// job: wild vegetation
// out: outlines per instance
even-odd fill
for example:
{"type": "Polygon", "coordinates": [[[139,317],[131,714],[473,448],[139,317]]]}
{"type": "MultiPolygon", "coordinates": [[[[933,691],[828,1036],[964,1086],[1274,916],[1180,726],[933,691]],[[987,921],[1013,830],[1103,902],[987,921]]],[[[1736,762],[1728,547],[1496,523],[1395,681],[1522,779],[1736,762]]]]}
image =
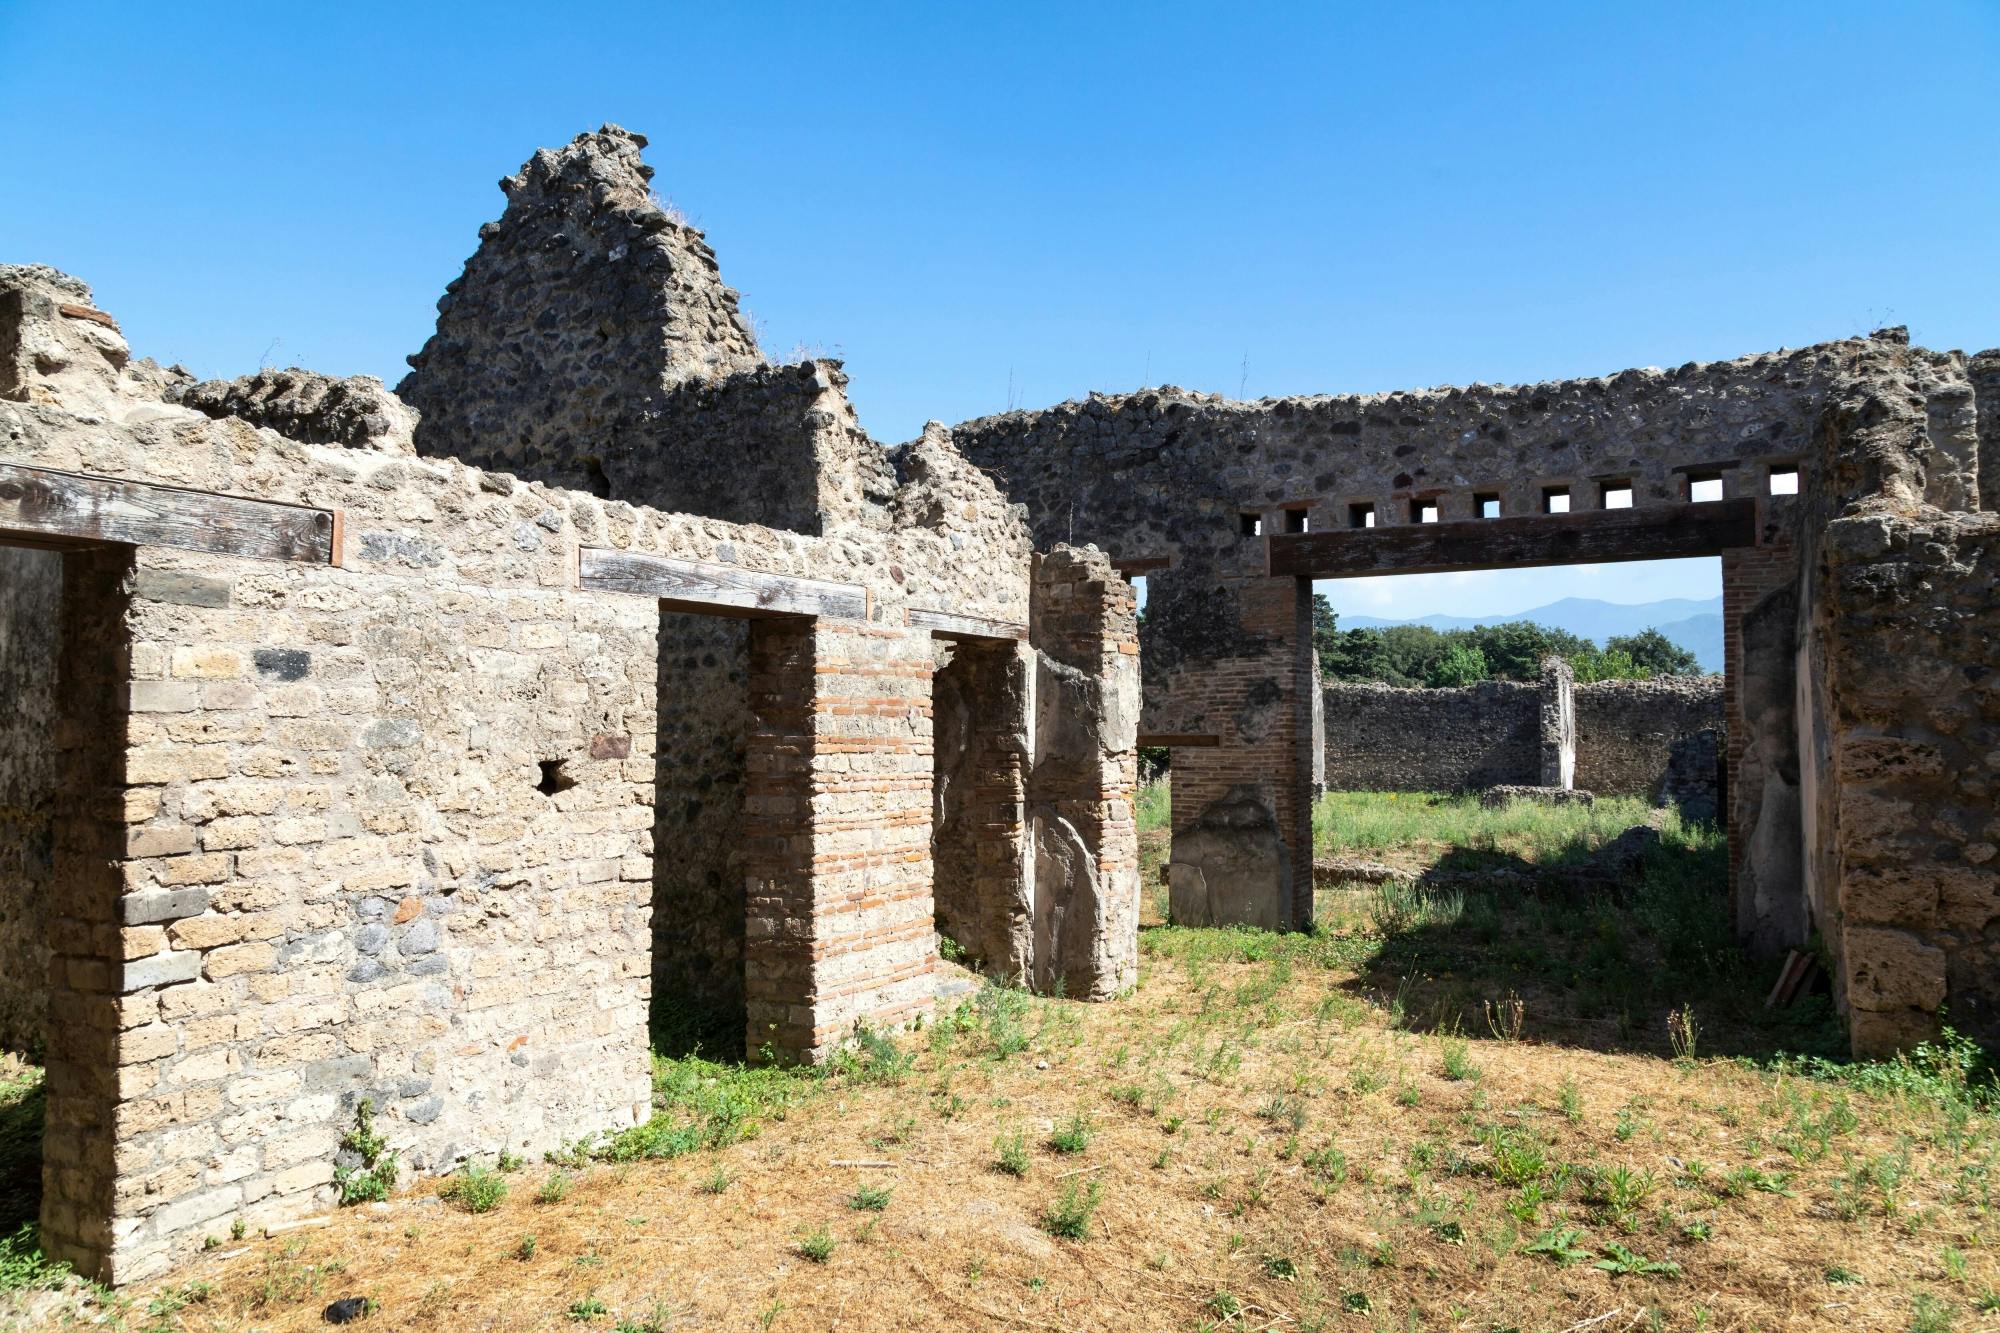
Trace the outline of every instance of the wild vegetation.
{"type": "MultiPolygon", "coordinates": [[[[1988,1244],[2000,1148],[1990,1067],[1971,1044],[1949,1036],[1895,1062],[1844,1063],[1823,997],[1772,1015],[1760,1006],[1766,973],[1734,953],[1722,921],[1718,835],[1666,819],[1626,873],[1604,877],[1602,851],[1642,810],[1621,805],[1482,811],[1471,801],[1403,793],[1331,796],[1320,807],[1315,840],[1330,863],[1367,856],[1416,876],[1372,885],[1327,877],[1313,933],[1181,928],[1148,919],[1141,985],[1118,1004],[1086,1005],[984,984],[910,1034],[864,1033],[823,1069],[775,1070],[693,1054],[656,1057],[654,1117],[638,1129],[572,1144],[536,1166],[491,1156],[446,1180],[416,1180],[387,1201],[337,1210],[327,1227],[265,1239],[225,1239],[167,1288],[115,1298],[72,1286],[61,1308],[131,1330],[311,1329],[335,1299],[355,1300],[372,1327],[811,1328],[1260,1329],[1856,1327],[1966,1329],[2000,1304],[2000,1265],[1988,1244]]],[[[0,1269],[18,1304],[52,1276],[10,1249],[0,1269]]],[[[1163,827],[1165,796],[1149,792],[1140,810],[1163,827]]]]}
{"type": "Polygon", "coordinates": [[[1538,677],[1543,659],[1554,655],[1567,660],[1579,682],[1695,675],[1702,673],[1696,655],[1655,629],[1607,638],[1603,647],[1562,629],[1526,621],[1443,631],[1421,624],[1342,629],[1325,595],[1313,594],[1314,643],[1323,675],[1327,680],[1370,681],[1406,687],[1455,687],[1487,680],[1529,681],[1538,677]]]}

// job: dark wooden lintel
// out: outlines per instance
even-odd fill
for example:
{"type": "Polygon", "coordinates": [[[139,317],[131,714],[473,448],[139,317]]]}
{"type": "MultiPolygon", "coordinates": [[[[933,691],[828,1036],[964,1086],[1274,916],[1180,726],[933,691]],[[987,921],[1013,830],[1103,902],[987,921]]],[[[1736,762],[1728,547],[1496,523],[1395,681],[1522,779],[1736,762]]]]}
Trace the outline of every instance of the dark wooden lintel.
{"type": "Polygon", "coordinates": [[[1597,563],[1704,556],[1757,545],[1757,504],[1753,498],[1425,524],[1399,524],[1372,528],[1274,535],[1266,538],[1270,575],[1280,577],[1325,578],[1597,563]]]}
{"type": "Polygon", "coordinates": [[[936,635],[947,638],[1024,641],[1028,638],[1029,630],[1027,624],[914,607],[908,609],[908,622],[913,629],[927,630],[936,635]]]}
{"type": "Polygon", "coordinates": [[[0,463],[0,536],[28,543],[74,547],[110,544],[171,547],[226,555],[304,563],[331,564],[335,558],[335,511],[118,479],[0,463]]]}
{"type": "Polygon", "coordinates": [[[1111,562],[1114,569],[1128,577],[1170,567],[1172,557],[1164,556],[1153,556],[1128,559],[1115,559],[1111,562]]]}
{"type": "Polygon", "coordinates": [[[794,615],[865,621],[868,613],[868,594],[863,586],[762,572],[737,566],[692,561],[615,550],[585,548],[580,552],[579,583],[583,590],[624,593],[656,598],[671,609],[735,617],[794,615]]]}
{"type": "Polygon", "coordinates": [[[1215,734],[1196,734],[1160,733],[1156,734],[1140,734],[1137,738],[1137,745],[1141,747],[1190,748],[1215,748],[1220,746],[1220,736],[1215,734]]]}

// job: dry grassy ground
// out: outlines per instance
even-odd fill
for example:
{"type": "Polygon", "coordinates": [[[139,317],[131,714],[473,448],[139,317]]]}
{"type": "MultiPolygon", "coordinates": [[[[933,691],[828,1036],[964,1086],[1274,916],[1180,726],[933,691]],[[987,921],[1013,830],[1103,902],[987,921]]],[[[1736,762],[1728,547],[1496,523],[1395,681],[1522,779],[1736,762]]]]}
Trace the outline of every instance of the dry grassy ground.
{"type": "MultiPolygon", "coordinates": [[[[867,1040],[822,1074],[661,1059],[654,1124],[557,1163],[475,1173],[445,1199],[428,1180],[386,1202],[339,1210],[326,1227],[239,1242],[226,1235],[169,1288],[106,1304],[67,1294],[58,1306],[144,1329],[308,1329],[336,1297],[369,1298],[373,1328],[1038,1328],[1063,1329],[1979,1327],[2000,1285],[2000,1263],[1986,1244],[1998,1135],[1973,1052],[1959,1045],[1893,1064],[1854,1066],[1773,1055],[1827,1039],[1825,1008],[1759,1018],[1745,998],[1765,982],[1690,923],[1713,886],[1713,835],[1674,827],[1626,892],[1583,903],[1529,882],[1493,894],[1330,886],[1314,936],[1149,927],[1141,986],[1121,1003],[1090,1006],[987,987],[915,1034],[867,1040]],[[1693,1049],[1676,1056],[1668,1013],[1693,1014],[1693,1049]]],[[[1612,827],[1472,828],[1461,806],[1404,796],[1422,815],[1389,842],[1526,867],[1583,854],[1612,827]]],[[[1329,845],[1363,845],[1361,815],[1331,810],[1329,845]]]]}

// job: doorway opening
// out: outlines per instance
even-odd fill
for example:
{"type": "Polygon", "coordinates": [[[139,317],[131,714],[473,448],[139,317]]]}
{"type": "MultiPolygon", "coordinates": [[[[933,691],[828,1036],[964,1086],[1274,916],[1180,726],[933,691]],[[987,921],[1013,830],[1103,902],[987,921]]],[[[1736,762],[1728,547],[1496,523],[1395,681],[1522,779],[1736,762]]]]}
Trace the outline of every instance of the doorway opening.
{"type": "Polygon", "coordinates": [[[738,1058],[745,1053],[747,1022],[744,955],[748,899],[744,823],[747,749],[752,722],[749,689],[750,621],[662,608],[659,629],[657,745],[655,762],[652,1027],[655,1049],[674,1056],[700,1051],[714,1058],[738,1058]]]}
{"type": "Polygon", "coordinates": [[[132,654],[125,614],[132,551],[124,547],[60,550],[0,544],[0,754],[0,1235],[41,1218],[43,1252],[87,1272],[97,1271],[109,1243],[90,1220],[110,1216],[116,1049],[102,1034],[117,1031],[116,988],[124,953],[145,943],[146,926],[118,929],[126,809],[106,797],[123,789],[132,654]]]}

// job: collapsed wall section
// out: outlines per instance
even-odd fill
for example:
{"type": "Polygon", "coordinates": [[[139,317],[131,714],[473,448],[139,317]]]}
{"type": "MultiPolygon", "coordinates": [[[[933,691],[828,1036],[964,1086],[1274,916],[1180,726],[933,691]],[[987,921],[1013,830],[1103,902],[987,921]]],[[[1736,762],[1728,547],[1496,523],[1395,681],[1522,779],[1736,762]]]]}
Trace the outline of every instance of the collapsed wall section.
{"type": "Polygon", "coordinates": [[[422,414],[416,442],[426,454],[454,457],[603,495],[593,461],[645,453],[651,438],[647,422],[669,390],[685,382],[756,369],[764,363],[753,334],[702,235],[669,212],[649,187],[653,171],[639,159],[645,138],[609,124],[558,149],[542,149],[500,186],[508,202],[502,218],[481,228],[481,245],[440,300],[437,332],[415,356],[397,395],[422,414]]]}

